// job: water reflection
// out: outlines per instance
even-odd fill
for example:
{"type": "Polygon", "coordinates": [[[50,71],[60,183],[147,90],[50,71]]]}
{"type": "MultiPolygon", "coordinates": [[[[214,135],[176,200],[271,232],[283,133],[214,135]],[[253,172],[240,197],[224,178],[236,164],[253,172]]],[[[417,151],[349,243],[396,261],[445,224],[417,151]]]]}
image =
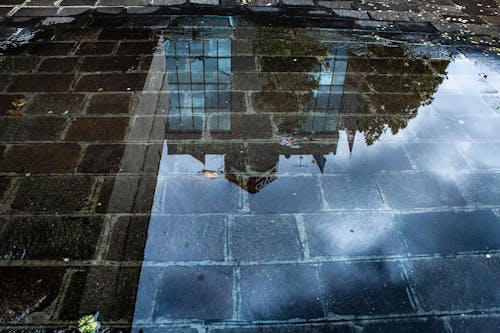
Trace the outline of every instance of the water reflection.
{"type": "Polygon", "coordinates": [[[173,18],[169,29],[93,29],[46,32],[14,60],[9,58],[5,66],[30,59],[20,75],[8,74],[7,91],[0,96],[0,200],[0,253],[2,257],[0,293],[0,325],[39,325],[52,328],[99,310],[106,326],[165,329],[177,332],[209,331],[238,332],[256,323],[290,328],[300,322],[326,332],[320,321],[350,321],[357,316],[369,321],[400,317],[433,317],[438,311],[450,319],[472,309],[491,313],[498,310],[498,277],[500,169],[499,149],[498,74],[485,59],[456,55],[424,45],[384,45],[332,30],[263,28],[235,18],[215,17],[207,18],[173,18]],[[52,81],[51,58],[74,64],[73,70],[58,76],[57,94],[29,80],[52,81]],[[63,39],[71,57],[38,55],[40,47],[63,39]],[[90,44],[110,49],[111,55],[84,55],[79,47],[90,44]],[[27,101],[16,118],[5,112],[19,97],[27,101]]]}

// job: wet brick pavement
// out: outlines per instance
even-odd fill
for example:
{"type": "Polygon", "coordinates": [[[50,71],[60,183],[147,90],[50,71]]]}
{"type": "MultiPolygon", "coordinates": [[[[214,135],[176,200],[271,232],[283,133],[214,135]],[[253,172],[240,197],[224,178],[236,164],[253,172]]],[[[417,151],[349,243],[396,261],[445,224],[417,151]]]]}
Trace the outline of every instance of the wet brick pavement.
{"type": "MultiPolygon", "coordinates": [[[[99,310],[103,327],[148,332],[392,332],[498,332],[500,325],[499,275],[500,183],[498,90],[500,86],[498,59],[471,45],[460,48],[429,44],[422,33],[386,36],[390,38],[413,38],[414,43],[392,43],[341,30],[263,27],[241,17],[153,17],[166,23],[161,29],[141,26],[153,16],[86,16],[68,24],[38,25],[42,20],[15,21],[22,15],[57,15],[81,5],[95,7],[96,1],[72,0],[31,2],[45,9],[32,9],[28,2],[10,0],[2,2],[14,16],[4,21],[9,42],[0,59],[0,330],[74,328],[79,317],[99,310]],[[278,144],[285,133],[300,139],[300,147],[295,149],[278,144]],[[217,178],[209,179],[199,172],[205,169],[220,171],[217,178]],[[28,26],[12,37],[12,25],[28,26]],[[28,44],[21,40],[35,32],[28,44]]],[[[315,3],[366,22],[381,22],[385,8],[344,1],[315,3]]],[[[489,21],[497,4],[485,5],[484,13],[461,2],[441,1],[435,5],[458,17],[465,14],[489,21]]],[[[405,16],[400,21],[412,22],[415,15],[429,13],[431,7],[393,3],[405,16]]],[[[121,2],[101,1],[111,13],[121,2]]],[[[498,30],[493,21],[480,27],[498,30]]]]}

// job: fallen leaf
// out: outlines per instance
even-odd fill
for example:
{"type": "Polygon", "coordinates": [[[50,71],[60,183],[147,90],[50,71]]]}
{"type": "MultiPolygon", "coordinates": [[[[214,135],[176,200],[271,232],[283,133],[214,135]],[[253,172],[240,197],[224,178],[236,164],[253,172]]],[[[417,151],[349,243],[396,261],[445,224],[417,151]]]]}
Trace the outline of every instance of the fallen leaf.
{"type": "Polygon", "coordinates": [[[219,174],[217,171],[209,170],[204,169],[199,172],[199,174],[203,174],[204,175],[208,178],[216,178],[220,175],[219,174]]]}
{"type": "Polygon", "coordinates": [[[8,110],[7,113],[10,116],[15,116],[17,117],[22,116],[25,114],[20,110],[8,110]]]}
{"type": "Polygon", "coordinates": [[[26,103],[25,99],[21,98],[17,99],[16,99],[10,103],[15,107],[21,107],[25,105],[26,103]]]}

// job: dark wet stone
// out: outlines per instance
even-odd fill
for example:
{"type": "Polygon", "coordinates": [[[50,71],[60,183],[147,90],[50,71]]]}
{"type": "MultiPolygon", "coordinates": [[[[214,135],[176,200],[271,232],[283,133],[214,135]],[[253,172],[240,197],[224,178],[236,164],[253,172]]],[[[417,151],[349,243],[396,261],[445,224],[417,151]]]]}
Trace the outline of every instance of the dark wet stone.
{"type": "Polygon", "coordinates": [[[256,70],[255,57],[251,56],[233,56],[235,57],[231,57],[231,69],[233,72],[246,71],[252,71],[256,70]]]}
{"type": "Polygon", "coordinates": [[[161,204],[162,213],[206,213],[229,212],[239,211],[242,207],[239,199],[240,195],[240,190],[236,185],[229,182],[221,177],[213,179],[208,179],[204,176],[200,175],[195,175],[191,176],[175,176],[159,179],[159,185],[163,192],[159,193],[158,199],[161,204]]]}
{"type": "Polygon", "coordinates": [[[60,6],[94,6],[97,0],[63,0],[60,4],[60,6]]]}
{"type": "Polygon", "coordinates": [[[363,326],[363,333],[384,333],[388,332],[393,333],[427,333],[431,332],[436,333],[444,333],[448,332],[445,327],[443,321],[436,319],[432,319],[416,320],[408,320],[388,321],[384,321],[379,323],[375,323],[369,324],[363,326]]]}
{"type": "Polygon", "coordinates": [[[248,115],[234,114],[230,116],[230,127],[229,131],[220,130],[218,124],[222,123],[220,122],[221,116],[213,116],[208,119],[211,136],[216,139],[250,139],[254,138],[265,139],[271,138],[273,134],[273,128],[270,116],[266,115],[248,115]],[[247,126],[250,122],[253,126],[247,126]]]}
{"type": "Polygon", "coordinates": [[[190,261],[211,260],[224,261],[225,238],[225,217],[221,215],[198,216],[194,215],[152,215],[149,230],[148,244],[145,253],[145,260],[164,261],[190,261]]]}
{"type": "Polygon", "coordinates": [[[136,175],[132,176],[127,176],[107,177],[102,185],[99,197],[99,202],[96,211],[100,213],[149,213],[152,208],[153,201],[155,194],[155,188],[157,180],[157,176],[149,176],[145,175],[139,176],[136,175]]]}
{"type": "Polygon", "coordinates": [[[91,92],[104,91],[142,91],[146,80],[146,73],[130,73],[124,74],[118,73],[116,74],[92,74],[83,76],[78,82],[75,89],[77,91],[87,91],[91,92]]]}
{"type": "Polygon", "coordinates": [[[418,173],[414,174],[381,174],[377,176],[384,198],[389,206],[396,209],[407,208],[444,207],[457,206],[464,206],[467,204],[454,182],[452,180],[426,173],[418,173]]]}
{"type": "Polygon", "coordinates": [[[373,209],[382,208],[383,203],[373,178],[360,175],[341,175],[329,176],[330,175],[321,177],[322,184],[326,200],[330,209],[341,209],[345,210],[364,209],[373,209]]]}
{"type": "Polygon", "coordinates": [[[23,72],[30,72],[40,60],[36,57],[12,57],[2,56],[2,61],[0,61],[0,72],[4,73],[23,72]]]}
{"type": "Polygon", "coordinates": [[[40,72],[65,73],[72,72],[75,68],[77,64],[79,59],[76,57],[67,57],[63,58],[50,58],[43,60],[39,67],[37,71],[40,72]]]}
{"type": "MultiPolygon", "coordinates": [[[[223,319],[232,317],[232,293],[233,275],[231,267],[217,266],[209,266],[179,267],[173,266],[162,269],[161,276],[162,280],[154,295],[144,295],[149,298],[155,297],[157,303],[154,317],[176,318],[217,319],[223,319]]],[[[145,269],[142,273],[144,282],[147,283],[149,279],[158,279],[158,273],[153,270],[145,269]]],[[[143,311],[140,308],[135,311],[143,311]]]]}
{"type": "Polygon", "coordinates": [[[476,174],[465,174],[457,180],[463,190],[466,197],[471,199],[476,205],[498,205],[498,199],[500,196],[500,175],[493,173],[478,173],[476,174]]]}
{"type": "Polygon", "coordinates": [[[82,108],[85,98],[85,94],[75,94],[67,92],[68,93],[38,94],[34,96],[31,102],[27,107],[26,114],[76,114],[82,112],[82,108]]]}
{"type": "Polygon", "coordinates": [[[456,319],[454,318],[450,320],[450,325],[454,332],[469,333],[483,332],[488,333],[492,333],[496,332],[500,330],[500,318],[496,317],[470,317],[472,318],[456,319]]]}
{"type": "Polygon", "coordinates": [[[38,118],[4,118],[0,117],[0,140],[6,142],[23,141],[46,140],[53,140],[57,138],[62,130],[67,119],[50,117],[38,118]]]}
{"type": "Polygon", "coordinates": [[[90,177],[81,177],[79,176],[67,177],[47,176],[45,177],[29,177],[22,179],[14,201],[11,205],[12,210],[18,212],[53,212],[60,213],[81,211],[87,208],[89,204],[89,197],[94,183],[94,179],[90,177]]]}
{"type": "Polygon", "coordinates": [[[283,326],[272,326],[242,327],[234,328],[212,329],[208,332],[213,333],[279,333],[353,333],[352,328],[347,325],[333,325],[335,324],[328,325],[324,324],[314,325],[302,325],[298,324],[294,325],[285,325],[283,326]]]}
{"type": "Polygon", "coordinates": [[[121,144],[113,144],[111,145],[91,145],[86,148],[85,153],[80,164],[78,166],[78,171],[85,173],[114,173],[119,171],[124,152],[126,146],[121,144]]]}
{"type": "Polygon", "coordinates": [[[97,39],[104,40],[135,40],[150,39],[152,35],[152,30],[144,29],[112,29],[106,28],[101,31],[97,39]]]}
{"type": "Polygon", "coordinates": [[[102,94],[100,93],[92,95],[87,111],[88,114],[124,114],[129,113],[132,94],[102,94]]]}
{"type": "Polygon", "coordinates": [[[353,153],[350,155],[345,168],[341,168],[333,169],[333,172],[348,172],[354,175],[359,174],[369,174],[377,172],[404,171],[414,170],[405,152],[400,144],[386,144],[382,146],[365,146],[363,142],[358,145],[356,141],[353,146],[353,153]]]}
{"type": "Polygon", "coordinates": [[[6,172],[27,173],[62,173],[73,172],[76,166],[79,161],[81,148],[76,144],[52,144],[39,144],[15,145],[8,150],[0,162],[0,171],[6,172]]]}
{"type": "Polygon", "coordinates": [[[115,42],[82,42],[76,51],[77,56],[78,55],[102,55],[109,54],[113,52],[115,46],[115,42]]]}
{"type": "Polygon", "coordinates": [[[30,0],[27,5],[30,6],[54,6],[54,3],[57,1],[55,0],[30,0]]]}
{"type": "Polygon", "coordinates": [[[478,251],[495,250],[500,249],[500,240],[496,236],[500,230],[500,221],[492,211],[475,211],[473,212],[451,212],[429,213],[402,215],[396,216],[396,223],[401,232],[410,253],[413,254],[444,254],[469,251],[478,251]]]}
{"type": "Polygon", "coordinates": [[[28,308],[35,312],[42,312],[48,308],[57,297],[62,286],[65,273],[65,269],[58,267],[16,267],[0,266],[0,274],[2,277],[2,288],[0,288],[0,299],[9,301],[1,303],[0,310],[0,320],[5,321],[13,321],[23,315],[28,308]]]}
{"type": "Polygon", "coordinates": [[[249,197],[250,205],[250,211],[260,213],[266,212],[273,213],[307,212],[321,210],[322,206],[318,185],[318,180],[314,177],[296,177],[282,176],[274,180],[270,179],[270,183],[259,191],[258,193],[254,194],[249,197]]]}
{"type": "Polygon", "coordinates": [[[402,254],[404,250],[402,242],[397,232],[392,223],[393,215],[383,212],[374,212],[372,213],[342,213],[308,214],[304,216],[306,232],[311,256],[336,256],[369,255],[393,255],[402,254]]]}
{"type": "Polygon", "coordinates": [[[150,55],[155,53],[156,48],[160,44],[157,42],[121,42],[116,54],[119,55],[150,55]]]}
{"type": "Polygon", "coordinates": [[[145,247],[148,236],[149,216],[123,216],[118,218],[113,227],[109,244],[109,247],[106,258],[109,260],[121,261],[138,260],[143,260],[145,247]]]}
{"type": "Polygon", "coordinates": [[[119,71],[125,72],[138,69],[140,61],[140,57],[130,56],[122,56],[120,57],[88,57],[84,58],[83,62],[80,69],[83,71],[90,72],[119,71]]]}
{"type": "Polygon", "coordinates": [[[291,216],[284,216],[260,214],[236,217],[232,223],[232,252],[234,260],[263,260],[286,259],[299,259],[302,253],[300,247],[298,233],[294,218],[291,216]]]}
{"type": "MultiPolygon", "coordinates": [[[[11,179],[7,177],[1,176],[0,179],[0,200],[1,200],[4,194],[5,194],[9,187],[11,183],[11,179]]],[[[0,155],[1,157],[1,153],[0,155]]]]}
{"type": "Polygon", "coordinates": [[[58,17],[63,17],[62,20],[64,20],[66,16],[71,16],[73,20],[75,16],[82,15],[89,12],[93,10],[93,8],[89,7],[61,7],[61,8],[58,13],[58,17]]]}
{"type": "Polygon", "coordinates": [[[410,279],[413,281],[416,294],[424,311],[460,311],[466,309],[477,309],[495,307],[499,306],[500,302],[498,296],[500,289],[497,282],[500,271],[500,264],[498,258],[494,257],[471,257],[436,259],[415,261],[406,263],[410,279]]]}
{"type": "Polygon", "coordinates": [[[22,74],[14,77],[12,84],[8,88],[8,92],[49,92],[68,91],[70,86],[74,79],[74,75],[70,74],[22,74]]]}
{"type": "Polygon", "coordinates": [[[309,265],[258,265],[256,266],[246,266],[241,268],[241,296],[242,302],[241,307],[242,319],[247,320],[274,320],[298,318],[307,319],[320,318],[324,317],[322,306],[320,299],[320,289],[316,274],[316,267],[309,265]]]}
{"type": "Polygon", "coordinates": [[[0,218],[2,229],[0,233],[0,257],[13,260],[62,260],[66,258],[78,260],[94,259],[97,243],[102,227],[102,218],[96,217],[70,217],[38,216],[36,217],[22,217],[0,218]]]}
{"type": "Polygon", "coordinates": [[[314,2],[311,0],[282,0],[282,3],[287,6],[314,6],[314,2]]]}
{"type": "Polygon", "coordinates": [[[96,266],[83,268],[73,273],[62,305],[61,310],[56,319],[76,322],[84,314],[94,313],[98,308],[100,321],[120,321],[124,322],[131,321],[134,313],[134,307],[137,288],[141,271],[141,267],[116,267],[96,266]]]}
{"type": "Polygon", "coordinates": [[[57,7],[23,7],[25,8],[21,8],[14,13],[14,16],[23,17],[41,17],[56,16],[58,10],[57,7]]]}
{"type": "Polygon", "coordinates": [[[401,314],[415,312],[410,303],[407,291],[407,285],[403,277],[402,272],[397,262],[353,262],[349,263],[326,263],[321,267],[320,275],[325,291],[327,311],[332,314],[341,315],[376,315],[397,313],[401,314]]]}
{"type": "Polygon", "coordinates": [[[29,50],[29,54],[44,56],[60,56],[67,55],[73,48],[75,44],[66,42],[41,42],[33,45],[33,47],[29,50]]]}
{"type": "Polygon", "coordinates": [[[66,135],[65,140],[70,141],[101,141],[105,142],[116,141],[122,141],[125,137],[129,124],[130,119],[125,117],[106,117],[108,118],[100,117],[87,117],[85,118],[77,118],[71,125],[66,135]]]}

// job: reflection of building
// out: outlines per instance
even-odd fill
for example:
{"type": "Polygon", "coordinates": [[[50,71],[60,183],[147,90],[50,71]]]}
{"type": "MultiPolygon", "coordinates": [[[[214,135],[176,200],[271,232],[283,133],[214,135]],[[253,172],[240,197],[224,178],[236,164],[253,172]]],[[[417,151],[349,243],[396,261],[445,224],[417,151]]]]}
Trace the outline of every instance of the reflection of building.
{"type": "MultiPolygon", "coordinates": [[[[165,50],[170,96],[170,104],[166,137],[174,141],[168,145],[169,154],[189,154],[204,163],[206,154],[221,154],[225,156],[224,171],[226,178],[244,188],[251,193],[255,193],[276,178],[277,165],[280,155],[315,155],[321,171],[324,166],[323,154],[335,153],[338,137],[338,121],[348,58],[344,49],[322,49],[321,42],[302,36],[295,43],[300,44],[304,38],[317,45],[315,49],[321,49],[325,56],[295,59],[285,71],[276,68],[276,57],[258,54],[242,57],[245,52],[239,43],[225,38],[198,40],[189,37],[182,40],[165,42],[165,50]],[[292,87],[276,86],[271,73],[277,71],[294,72],[296,86],[292,87]],[[280,144],[280,135],[290,135],[298,140],[300,148],[291,148],[280,144]],[[258,87],[251,81],[248,89],[249,72],[255,74],[262,73],[264,79],[258,87]],[[196,145],[176,145],[174,140],[197,138],[196,145]],[[273,92],[286,99],[273,98],[273,92]],[[204,145],[203,152],[199,150],[200,144],[204,145]],[[227,150],[229,142],[233,148],[227,150]]],[[[277,41],[263,41],[257,32],[250,41],[258,48],[260,43],[272,43],[277,41]]]]}

